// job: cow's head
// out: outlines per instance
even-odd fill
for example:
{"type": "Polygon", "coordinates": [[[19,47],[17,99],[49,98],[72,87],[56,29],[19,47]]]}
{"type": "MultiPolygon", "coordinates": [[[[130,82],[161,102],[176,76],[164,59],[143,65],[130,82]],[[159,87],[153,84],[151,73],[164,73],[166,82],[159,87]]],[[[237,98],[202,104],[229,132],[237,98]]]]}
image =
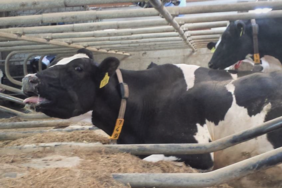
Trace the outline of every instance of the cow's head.
{"type": "Polygon", "coordinates": [[[92,109],[98,90],[102,90],[101,85],[101,81],[106,79],[114,74],[119,64],[119,60],[112,57],[107,58],[100,64],[95,63],[92,56],[88,50],[83,49],[78,51],[78,53],[73,56],[61,60],[55,65],[43,71],[32,75],[28,75],[23,78],[23,85],[22,90],[29,98],[25,99],[25,103],[32,103],[36,105],[36,109],[51,117],[68,118],[82,114],[92,109]]]}
{"type": "Polygon", "coordinates": [[[234,22],[231,22],[225,31],[222,35],[220,39],[217,43],[215,47],[216,48],[212,58],[209,63],[209,67],[215,69],[223,69],[229,66],[234,64],[238,61],[244,59],[246,55],[253,52],[253,44],[252,33],[250,22],[246,22],[239,20],[238,20],[234,22]]]}

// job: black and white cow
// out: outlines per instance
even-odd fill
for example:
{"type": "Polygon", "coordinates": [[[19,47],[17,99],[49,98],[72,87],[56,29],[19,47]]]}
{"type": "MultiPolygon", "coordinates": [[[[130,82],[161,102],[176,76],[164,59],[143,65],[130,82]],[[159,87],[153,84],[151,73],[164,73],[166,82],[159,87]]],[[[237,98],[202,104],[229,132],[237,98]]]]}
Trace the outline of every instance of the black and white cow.
{"type": "MultiPolygon", "coordinates": [[[[252,54],[248,54],[245,58],[245,59],[239,61],[232,65],[225,68],[225,70],[247,71],[253,71],[255,64],[253,59],[252,54]]],[[[267,55],[259,59],[261,60],[261,64],[262,70],[259,72],[270,72],[276,70],[282,70],[282,66],[280,62],[277,59],[267,55]]],[[[207,48],[213,52],[215,51],[217,44],[214,42],[210,42],[207,44],[207,48]]]]}
{"type": "MultiPolygon", "coordinates": [[[[236,20],[238,21],[231,22],[223,34],[217,45],[216,49],[209,63],[209,67],[215,69],[223,69],[232,65],[239,61],[244,59],[248,54],[252,54],[254,53],[252,28],[250,20],[236,20]]],[[[282,46],[281,48],[282,40],[282,18],[271,18],[269,19],[256,19],[259,29],[258,37],[259,49],[260,56],[262,57],[266,55],[272,56],[276,58],[282,63],[282,46]]]]}
{"type": "MultiPolygon", "coordinates": [[[[137,71],[121,70],[124,82],[128,84],[130,93],[125,114],[125,123],[117,144],[174,143],[206,143],[259,125],[267,121],[282,115],[282,72],[258,73],[234,79],[231,74],[225,71],[209,69],[193,65],[178,64],[180,65],[164,64],[147,70],[137,71]]],[[[25,103],[36,103],[37,110],[53,117],[68,118],[80,115],[92,110],[92,123],[110,135],[113,131],[121,102],[120,87],[115,72],[119,65],[119,60],[113,57],[106,58],[101,64],[94,63],[91,58],[82,52],[71,57],[63,59],[54,66],[36,74],[26,76],[23,80],[23,92],[30,97],[25,99],[25,103]],[[103,88],[98,87],[107,72],[110,77],[109,83],[103,88]]],[[[216,167],[221,167],[270,150],[281,146],[282,129],[216,153],[214,162],[216,167]]],[[[213,166],[213,157],[209,154],[189,155],[175,156],[175,159],[181,160],[195,168],[207,169],[213,166]]],[[[276,179],[281,177],[277,175],[276,179]]]]}

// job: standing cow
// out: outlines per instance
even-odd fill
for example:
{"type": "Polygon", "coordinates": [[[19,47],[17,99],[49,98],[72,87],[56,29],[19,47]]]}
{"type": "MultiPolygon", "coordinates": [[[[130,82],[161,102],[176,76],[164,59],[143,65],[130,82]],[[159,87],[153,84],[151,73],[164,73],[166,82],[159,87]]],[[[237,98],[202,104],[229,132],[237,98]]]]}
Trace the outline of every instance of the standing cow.
{"type": "MultiPolygon", "coordinates": [[[[223,34],[209,63],[209,67],[215,69],[223,69],[234,64],[239,61],[244,59],[249,54],[254,54],[253,37],[251,22],[250,20],[238,20],[234,22],[231,22],[223,34]]],[[[258,26],[258,41],[259,53],[261,57],[267,55],[272,56],[282,62],[282,45],[282,18],[272,18],[268,19],[255,19],[258,26]]]]}
{"type": "MultiPolygon", "coordinates": [[[[229,70],[244,71],[253,71],[255,64],[253,58],[251,54],[249,54],[243,59],[245,60],[241,60],[232,65],[225,68],[225,70],[229,70]]],[[[265,56],[260,59],[261,61],[261,66],[262,68],[260,72],[270,72],[276,70],[282,70],[282,66],[280,62],[276,59],[270,56],[265,56]]],[[[207,44],[207,48],[212,51],[215,51],[217,45],[213,42],[211,42],[207,44]]]]}
{"type": "MultiPolygon", "coordinates": [[[[236,79],[227,71],[214,70],[192,65],[181,65],[164,64],[147,70],[137,71],[121,70],[124,82],[128,84],[130,96],[127,100],[127,108],[125,114],[123,128],[117,144],[183,143],[207,143],[250,128],[255,127],[267,121],[282,115],[282,84],[282,72],[258,73],[236,79]]],[[[93,110],[92,117],[92,122],[108,134],[112,134],[118,114],[121,101],[120,85],[115,72],[119,65],[119,60],[113,57],[106,58],[101,64],[97,64],[87,55],[81,52],[69,58],[64,58],[55,65],[34,75],[27,75],[23,80],[23,92],[30,97],[25,99],[25,103],[36,103],[36,109],[51,117],[68,118],[93,110]],[[106,76],[110,77],[109,81],[105,82],[106,76]]],[[[216,167],[222,167],[281,146],[282,131],[278,130],[249,141],[216,153],[214,162],[211,154],[189,155],[174,156],[178,160],[199,169],[210,169],[214,163],[216,167]]],[[[271,183],[282,180],[280,166],[277,171],[268,170],[264,175],[264,179],[255,180],[248,178],[237,183],[243,182],[240,187],[250,187],[250,183],[256,184],[260,181],[267,180],[271,183]]],[[[268,183],[260,187],[270,187],[268,183]]]]}

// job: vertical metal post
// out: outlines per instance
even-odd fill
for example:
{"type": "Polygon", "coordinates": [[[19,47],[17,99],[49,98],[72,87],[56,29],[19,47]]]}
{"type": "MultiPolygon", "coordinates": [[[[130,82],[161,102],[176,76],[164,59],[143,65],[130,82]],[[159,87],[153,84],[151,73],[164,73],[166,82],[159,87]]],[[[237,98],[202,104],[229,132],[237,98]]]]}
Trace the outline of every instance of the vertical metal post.
{"type": "Polygon", "coordinates": [[[28,74],[27,67],[27,63],[31,56],[32,57],[34,55],[33,52],[32,54],[28,54],[28,55],[25,59],[23,63],[23,70],[24,76],[28,74]]]}

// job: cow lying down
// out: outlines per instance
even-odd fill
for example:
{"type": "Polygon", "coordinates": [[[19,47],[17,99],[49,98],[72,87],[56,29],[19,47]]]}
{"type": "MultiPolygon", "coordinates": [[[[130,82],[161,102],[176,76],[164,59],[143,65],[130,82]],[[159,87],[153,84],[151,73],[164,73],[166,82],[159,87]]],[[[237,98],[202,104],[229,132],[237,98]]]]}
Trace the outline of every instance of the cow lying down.
{"type": "MultiPolygon", "coordinates": [[[[207,143],[250,128],[282,115],[282,84],[282,72],[256,73],[236,79],[229,73],[225,71],[208,69],[193,65],[178,64],[180,65],[164,64],[147,70],[137,71],[121,70],[124,82],[128,84],[130,95],[128,99],[123,128],[117,144],[172,143],[207,143]]],[[[119,65],[119,60],[113,57],[106,58],[99,64],[95,63],[88,55],[81,52],[69,58],[64,58],[55,65],[34,75],[27,75],[23,80],[23,91],[29,98],[25,99],[25,103],[36,103],[36,109],[52,117],[63,118],[70,118],[93,110],[92,119],[93,124],[100,128],[110,135],[112,134],[118,114],[121,101],[120,88],[115,72],[119,65]],[[101,82],[105,77],[110,76],[109,82],[103,82],[105,86],[101,88],[101,82]]],[[[264,135],[252,140],[216,153],[215,158],[210,154],[173,156],[175,159],[198,169],[209,169],[214,165],[216,169],[265,152],[281,146],[282,130],[264,135]]],[[[281,168],[277,166],[274,171],[268,170],[263,178],[271,183],[282,181],[281,168]]],[[[258,180],[247,179],[243,182],[256,184],[258,180]]],[[[268,183],[266,187],[270,187],[268,183]]]]}

